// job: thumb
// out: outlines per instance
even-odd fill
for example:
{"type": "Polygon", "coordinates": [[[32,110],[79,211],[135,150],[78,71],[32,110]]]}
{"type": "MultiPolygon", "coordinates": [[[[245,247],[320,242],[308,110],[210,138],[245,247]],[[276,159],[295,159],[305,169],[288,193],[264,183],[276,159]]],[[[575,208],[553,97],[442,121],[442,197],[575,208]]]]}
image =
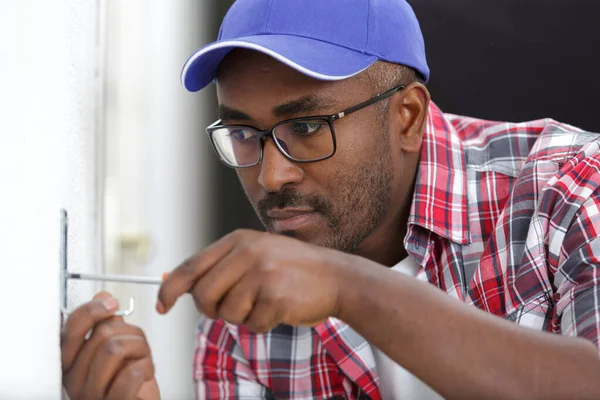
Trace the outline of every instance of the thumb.
{"type": "Polygon", "coordinates": [[[109,298],[114,297],[112,294],[106,291],[100,291],[94,295],[93,300],[104,300],[109,298]]]}

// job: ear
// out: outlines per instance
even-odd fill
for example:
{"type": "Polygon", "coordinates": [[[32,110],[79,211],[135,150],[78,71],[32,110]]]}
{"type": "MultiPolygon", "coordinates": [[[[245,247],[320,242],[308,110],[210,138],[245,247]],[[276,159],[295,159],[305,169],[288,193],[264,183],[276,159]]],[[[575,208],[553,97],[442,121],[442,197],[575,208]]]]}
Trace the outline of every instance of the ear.
{"type": "Polygon", "coordinates": [[[426,87],[420,83],[416,82],[410,84],[395,96],[390,105],[390,109],[392,120],[398,121],[395,130],[400,147],[403,151],[409,153],[416,153],[420,152],[421,147],[426,125],[429,105],[430,101],[430,94],[426,87]]]}

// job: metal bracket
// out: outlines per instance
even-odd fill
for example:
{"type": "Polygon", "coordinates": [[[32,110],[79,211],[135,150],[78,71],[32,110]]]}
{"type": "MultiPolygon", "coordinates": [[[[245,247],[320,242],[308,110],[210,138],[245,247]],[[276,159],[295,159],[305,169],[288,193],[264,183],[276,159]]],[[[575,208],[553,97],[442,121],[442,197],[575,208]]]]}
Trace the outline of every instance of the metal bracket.
{"type": "MultiPolygon", "coordinates": [[[[68,306],[68,296],[67,298],[68,289],[67,284],[69,279],[77,279],[100,280],[91,275],[87,279],[85,274],[69,273],[68,268],[68,215],[66,210],[62,209],[61,212],[61,275],[60,279],[61,301],[61,324],[62,324],[70,312],[67,308],[68,306]]],[[[127,316],[133,313],[135,309],[135,301],[132,296],[129,300],[129,308],[125,310],[119,310],[113,314],[117,316],[127,316]]]]}

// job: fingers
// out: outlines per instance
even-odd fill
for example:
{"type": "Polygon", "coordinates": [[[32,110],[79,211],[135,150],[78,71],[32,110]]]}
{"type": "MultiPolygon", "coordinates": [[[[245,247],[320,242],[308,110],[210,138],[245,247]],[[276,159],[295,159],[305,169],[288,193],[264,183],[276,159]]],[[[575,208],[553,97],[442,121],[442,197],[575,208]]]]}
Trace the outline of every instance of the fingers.
{"type": "MultiPolygon", "coordinates": [[[[105,398],[109,391],[120,396],[115,398],[135,398],[137,392],[144,382],[152,379],[154,372],[150,350],[143,331],[137,327],[126,324],[122,318],[112,315],[118,308],[118,303],[109,293],[103,292],[95,296],[93,300],[76,309],[66,322],[61,335],[61,344],[63,364],[63,382],[71,399],[96,399],[105,398]],[[137,361],[145,359],[150,360],[141,364],[137,361]],[[130,392],[134,393],[128,397],[122,395],[130,392]],[[113,392],[112,387],[119,382],[113,392]],[[90,331],[91,335],[85,340],[90,331]]],[[[151,393],[156,394],[158,390],[155,384],[151,393]]]]}
{"type": "Polygon", "coordinates": [[[61,333],[61,346],[63,374],[67,373],[70,370],[77,355],[84,344],[87,333],[98,323],[111,317],[118,308],[118,301],[106,293],[102,293],[98,297],[78,308],[72,313],[63,326],[61,333]]]}
{"type": "Polygon", "coordinates": [[[245,325],[250,331],[258,333],[265,333],[279,325],[281,321],[281,317],[278,313],[278,307],[264,297],[259,294],[253,309],[245,322],[245,325]]]}
{"type": "Polygon", "coordinates": [[[119,375],[112,384],[106,396],[106,400],[114,400],[133,399],[137,397],[146,398],[151,397],[145,395],[145,392],[157,393],[157,388],[150,388],[150,390],[145,390],[145,386],[157,384],[153,381],[154,373],[154,366],[151,359],[147,357],[134,361],[130,362],[124,367],[119,375]]]}
{"type": "Polygon", "coordinates": [[[106,342],[115,337],[134,335],[143,338],[145,337],[142,330],[134,326],[126,324],[121,317],[113,317],[104,321],[95,327],[91,335],[79,353],[70,371],[65,376],[64,383],[73,399],[78,398],[80,393],[84,391],[88,377],[93,376],[90,371],[93,362],[99,350],[106,342]]]}
{"type": "Polygon", "coordinates": [[[227,297],[229,292],[232,288],[237,286],[239,282],[247,280],[246,274],[248,270],[250,260],[246,260],[245,264],[240,263],[241,259],[238,251],[234,250],[226,255],[223,259],[219,261],[218,266],[209,270],[195,283],[191,291],[192,296],[199,311],[210,318],[214,319],[218,318],[218,314],[217,309],[222,301],[227,297]]]}
{"type": "MultiPolygon", "coordinates": [[[[214,316],[206,315],[210,318],[216,319],[219,318],[236,325],[246,324],[245,323],[253,309],[260,287],[260,282],[258,276],[253,276],[247,273],[227,292],[225,296],[218,305],[214,316]]],[[[194,288],[194,297],[200,297],[206,293],[202,290],[197,294],[194,288]]]]}
{"type": "Polygon", "coordinates": [[[157,304],[156,308],[159,313],[163,314],[169,311],[180,296],[191,290],[207,271],[220,262],[234,247],[237,243],[245,237],[258,234],[247,231],[237,231],[226,236],[213,244],[197,255],[187,260],[181,265],[172,271],[164,280],[159,290],[157,304]]]}
{"type": "MultiPolygon", "coordinates": [[[[89,377],[93,377],[93,379],[87,379],[84,391],[87,397],[94,399],[99,399],[104,398],[113,379],[127,363],[127,361],[145,359],[143,358],[151,359],[150,350],[144,338],[137,335],[118,335],[104,341],[97,351],[90,368],[89,377]]],[[[144,379],[150,379],[150,376],[144,379]]]]}

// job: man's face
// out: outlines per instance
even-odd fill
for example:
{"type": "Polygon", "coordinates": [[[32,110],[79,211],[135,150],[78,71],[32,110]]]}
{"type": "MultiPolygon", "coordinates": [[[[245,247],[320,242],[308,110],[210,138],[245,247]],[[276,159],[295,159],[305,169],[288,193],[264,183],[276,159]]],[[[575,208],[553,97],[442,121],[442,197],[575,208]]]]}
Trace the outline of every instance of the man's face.
{"type": "MultiPolygon", "coordinates": [[[[337,144],[336,154],[328,159],[312,163],[296,163],[285,158],[270,138],[265,141],[262,163],[256,166],[237,170],[238,177],[252,205],[268,231],[291,236],[307,242],[348,252],[353,251],[390,215],[388,211],[393,191],[393,169],[386,115],[377,105],[368,107],[333,123],[337,144]]],[[[234,51],[224,60],[219,73],[217,90],[223,124],[243,124],[264,130],[285,119],[310,116],[331,115],[370,98],[374,95],[362,81],[354,79],[338,82],[324,82],[311,79],[264,55],[246,51],[234,51]]]]}

